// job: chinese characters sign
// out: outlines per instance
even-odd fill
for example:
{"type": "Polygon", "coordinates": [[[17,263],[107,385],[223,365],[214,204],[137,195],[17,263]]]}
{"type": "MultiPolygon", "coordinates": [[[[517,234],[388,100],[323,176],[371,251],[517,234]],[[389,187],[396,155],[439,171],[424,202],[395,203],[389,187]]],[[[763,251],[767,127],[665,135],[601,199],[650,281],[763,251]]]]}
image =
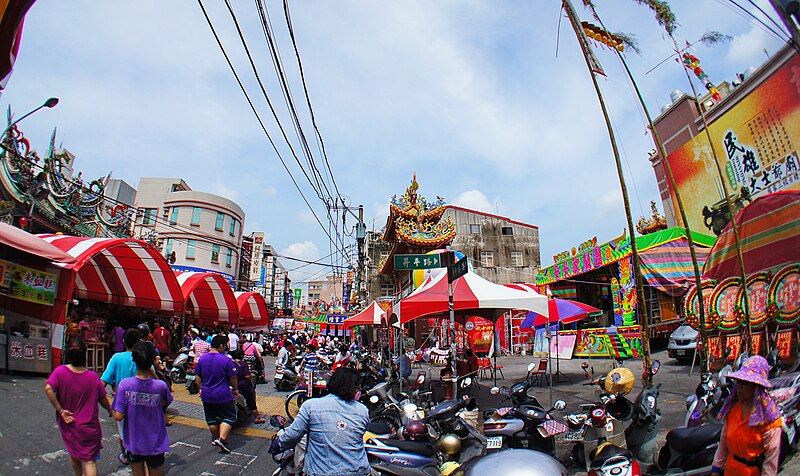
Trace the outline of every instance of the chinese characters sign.
{"type": "MultiPolygon", "coordinates": [[[[795,55],[749,94],[709,125],[713,148],[722,167],[725,183],[720,182],[710,143],[705,133],[700,133],[669,155],[668,159],[687,212],[687,218],[692,229],[699,230],[706,228],[703,212],[704,208],[714,209],[723,198],[723,184],[732,195],[746,191],[752,198],[780,190],[800,190],[800,163],[798,159],[800,139],[800,56],[795,55]]],[[[675,202],[674,191],[670,191],[675,202]]],[[[677,210],[677,203],[672,204],[677,210]]]]}
{"type": "Polygon", "coordinates": [[[22,300],[52,306],[54,303],[58,282],[57,275],[29,268],[8,262],[0,262],[3,267],[3,282],[4,286],[7,284],[9,296],[22,300]]]}
{"type": "Polygon", "coordinates": [[[49,372],[51,369],[51,363],[50,346],[48,340],[36,339],[28,339],[14,336],[10,336],[8,342],[8,360],[9,370],[13,370],[39,372],[49,372]]]}
{"type": "Polygon", "coordinates": [[[404,270],[429,269],[443,267],[440,258],[440,254],[398,254],[394,256],[394,266],[396,270],[404,270]]]}

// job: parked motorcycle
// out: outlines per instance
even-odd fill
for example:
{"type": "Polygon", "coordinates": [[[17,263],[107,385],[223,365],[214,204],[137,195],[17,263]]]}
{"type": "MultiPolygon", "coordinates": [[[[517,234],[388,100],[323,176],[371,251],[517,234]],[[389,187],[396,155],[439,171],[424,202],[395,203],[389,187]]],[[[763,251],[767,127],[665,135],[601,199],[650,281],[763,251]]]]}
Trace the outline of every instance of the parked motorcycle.
{"type": "Polygon", "coordinates": [[[555,410],[560,411],[567,407],[563,400],[557,400],[551,409],[546,410],[533,406],[505,407],[497,409],[483,424],[483,432],[487,439],[487,452],[499,451],[511,448],[525,448],[540,451],[555,456],[555,436],[567,432],[570,428],[557,420],[553,419],[550,413],[555,410]]]}
{"type": "Polygon", "coordinates": [[[178,352],[178,354],[173,361],[170,370],[170,377],[174,383],[186,383],[186,379],[189,367],[193,370],[194,364],[194,353],[190,347],[182,347],[178,352]]]}
{"type": "Polygon", "coordinates": [[[730,357],[730,349],[726,347],[722,359],[725,365],[715,374],[707,373],[703,374],[694,394],[687,397],[686,402],[687,411],[684,420],[684,426],[689,427],[699,426],[705,423],[720,423],[717,416],[729,394],[732,386],[727,377],[734,369],[734,363],[730,357]]]}
{"type": "Polygon", "coordinates": [[[458,469],[463,472],[463,476],[505,475],[526,476],[567,476],[568,472],[560,462],[554,458],[541,452],[522,449],[511,449],[471,460],[458,469]]]}
{"type": "Polygon", "coordinates": [[[657,456],[659,449],[656,439],[658,434],[658,424],[661,418],[661,411],[658,405],[658,398],[660,391],[661,383],[652,385],[652,377],[656,375],[660,368],[660,361],[656,360],[651,363],[650,369],[645,369],[642,376],[643,380],[650,378],[651,383],[642,390],[633,403],[631,422],[625,430],[626,446],[637,460],[649,466],[655,465],[657,461],[657,456]]]}

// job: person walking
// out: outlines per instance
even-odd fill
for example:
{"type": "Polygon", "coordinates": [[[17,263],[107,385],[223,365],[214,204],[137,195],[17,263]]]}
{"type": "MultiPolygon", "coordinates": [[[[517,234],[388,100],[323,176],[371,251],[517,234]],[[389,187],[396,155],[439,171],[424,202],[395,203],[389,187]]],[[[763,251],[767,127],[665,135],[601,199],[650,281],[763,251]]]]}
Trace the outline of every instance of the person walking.
{"type": "Polygon", "coordinates": [[[252,341],[252,337],[247,337],[245,342],[241,345],[241,349],[243,352],[243,359],[257,375],[261,380],[254,383],[265,383],[264,370],[264,365],[262,355],[264,351],[263,347],[257,343],[252,341]]]}
{"type": "Polygon", "coordinates": [[[200,331],[195,328],[190,329],[190,333],[193,338],[191,345],[191,349],[194,353],[194,363],[198,362],[201,357],[210,351],[211,347],[209,343],[201,335],[200,331]]]}
{"type": "Polygon", "coordinates": [[[277,454],[296,445],[307,434],[307,453],[304,459],[303,470],[307,476],[364,476],[370,474],[370,467],[364,446],[364,436],[369,419],[367,407],[354,399],[359,387],[359,377],[357,371],[343,366],[335,371],[328,381],[329,394],[320,398],[309,399],[301,407],[293,423],[274,438],[269,449],[269,454],[277,454]]]}
{"type": "MultiPolygon", "coordinates": [[[[133,360],[132,350],[135,345],[140,342],[140,333],[135,329],[127,329],[124,334],[123,339],[125,347],[125,351],[113,355],[109,361],[105,371],[100,378],[105,385],[110,385],[115,394],[118,387],[123,380],[130,377],[134,377],[137,373],[137,367],[133,360]]],[[[129,464],[126,454],[123,437],[124,431],[124,424],[121,420],[117,422],[120,451],[118,458],[123,465],[129,464]]],[[[151,367],[148,371],[152,373],[151,367]]]]}
{"type": "Polygon", "coordinates": [[[120,323],[116,323],[114,327],[111,332],[110,339],[109,341],[112,354],[125,351],[124,336],[125,330],[121,327],[120,323]]]}
{"type": "Polygon", "coordinates": [[[212,437],[212,444],[219,447],[223,452],[231,453],[227,440],[237,416],[236,408],[233,400],[238,394],[237,370],[232,359],[226,355],[228,348],[228,338],[224,335],[217,335],[212,338],[211,350],[197,361],[195,371],[197,384],[200,388],[200,395],[203,406],[206,422],[212,437]]]}
{"type": "Polygon", "coordinates": [[[233,351],[238,350],[239,346],[239,342],[240,338],[236,331],[232,330],[229,330],[227,334],[229,341],[229,347],[230,351],[233,351]]]}
{"type": "Polygon", "coordinates": [[[725,474],[740,476],[775,476],[778,471],[782,429],[782,418],[778,406],[769,395],[768,390],[772,386],[768,379],[769,365],[766,359],[760,356],[754,356],[746,359],[740,370],[727,375],[728,379],[733,379],[735,383],[731,392],[719,413],[719,418],[724,420],[720,442],[713,461],[712,474],[718,474],[724,469],[725,474]]]}
{"type": "Polygon", "coordinates": [[[171,449],[165,421],[165,411],[174,398],[165,382],[152,378],[151,370],[156,358],[156,349],[152,343],[145,341],[133,345],[132,357],[137,369],[135,376],[124,379],[119,385],[113,402],[114,418],[119,422],[124,422],[123,439],[133,476],[163,476],[163,465],[165,461],[165,453],[171,449]]]}
{"type": "Polygon", "coordinates": [[[239,393],[244,396],[248,410],[251,412],[254,418],[253,422],[259,424],[266,423],[265,419],[261,417],[257,407],[255,386],[253,383],[253,374],[247,362],[243,360],[244,352],[240,349],[231,352],[237,372],[237,380],[239,393]]]}
{"type": "Polygon", "coordinates": [[[159,353],[162,357],[162,359],[167,359],[170,354],[170,345],[172,337],[170,331],[163,327],[162,327],[160,322],[156,321],[154,325],[155,327],[153,334],[153,342],[159,353]]]}
{"type": "Polygon", "coordinates": [[[56,421],[66,449],[70,457],[70,464],[76,476],[94,476],[98,475],[96,462],[99,458],[102,445],[102,431],[98,414],[98,404],[108,411],[108,416],[112,417],[112,410],[103,384],[96,373],[86,368],[86,358],[87,348],[84,340],[76,338],[68,346],[66,352],[67,364],[58,366],[49,377],[45,386],[45,393],[56,411],[56,421]]]}

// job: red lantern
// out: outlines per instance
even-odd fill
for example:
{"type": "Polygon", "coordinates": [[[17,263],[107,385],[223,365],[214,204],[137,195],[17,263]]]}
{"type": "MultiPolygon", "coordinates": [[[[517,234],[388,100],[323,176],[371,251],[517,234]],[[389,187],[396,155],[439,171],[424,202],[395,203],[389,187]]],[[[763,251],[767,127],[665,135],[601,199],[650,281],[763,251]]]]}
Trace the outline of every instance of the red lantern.
{"type": "Polygon", "coordinates": [[[28,222],[28,221],[27,217],[22,216],[24,217],[20,217],[18,221],[19,225],[20,228],[24,228],[27,226],[28,222]]]}

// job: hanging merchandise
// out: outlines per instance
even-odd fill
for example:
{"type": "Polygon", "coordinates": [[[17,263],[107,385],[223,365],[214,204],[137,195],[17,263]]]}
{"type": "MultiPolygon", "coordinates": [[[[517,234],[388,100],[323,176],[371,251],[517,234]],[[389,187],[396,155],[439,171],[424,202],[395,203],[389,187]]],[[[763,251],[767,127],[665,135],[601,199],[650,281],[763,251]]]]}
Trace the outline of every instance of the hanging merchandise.
{"type": "Polygon", "coordinates": [[[590,38],[612,49],[616,49],[622,53],[624,50],[624,43],[620,37],[611,33],[600,27],[584,21],[582,21],[581,25],[587,38],[590,38]]]}
{"type": "Polygon", "coordinates": [[[705,86],[712,96],[715,101],[721,100],[722,98],[719,92],[700,66],[700,60],[694,55],[687,53],[683,53],[682,56],[684,66],[693,72],[697,77],[705,86]]]}

